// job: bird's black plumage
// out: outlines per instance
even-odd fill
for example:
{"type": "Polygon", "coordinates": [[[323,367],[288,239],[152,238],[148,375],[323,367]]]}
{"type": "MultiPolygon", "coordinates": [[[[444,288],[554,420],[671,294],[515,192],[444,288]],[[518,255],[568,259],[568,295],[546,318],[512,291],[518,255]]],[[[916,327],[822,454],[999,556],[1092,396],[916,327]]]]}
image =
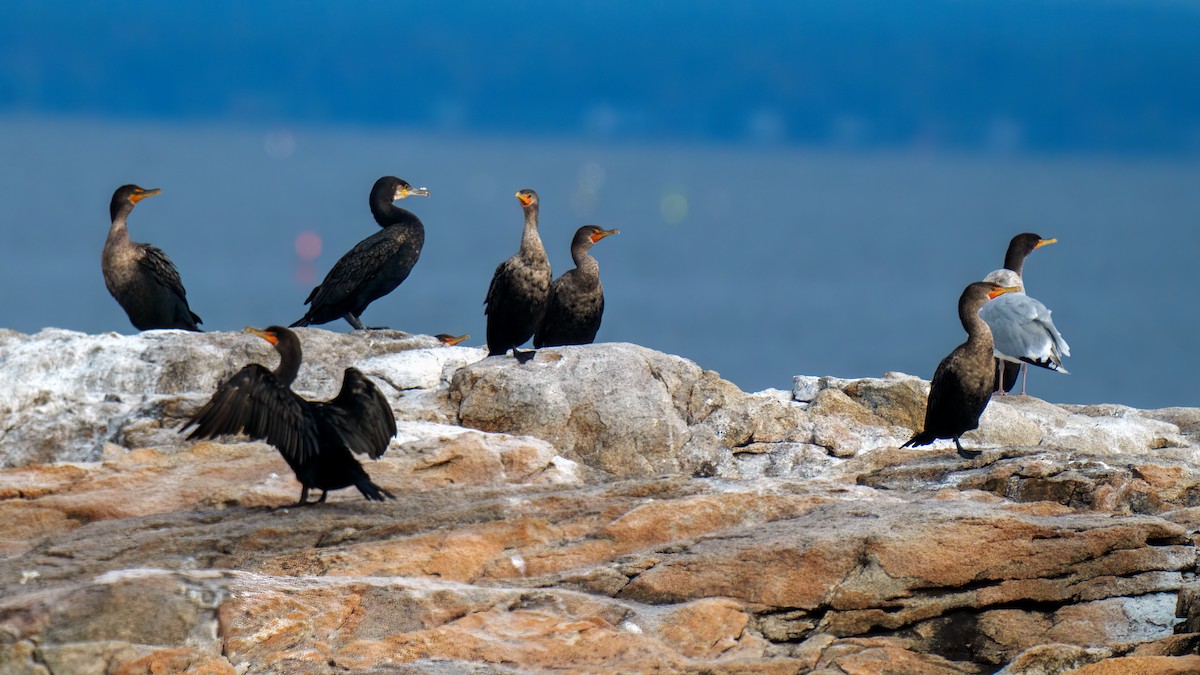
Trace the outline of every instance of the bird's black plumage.
{"type": "Polygon", "coordinates": [[[158,189],[144,189],[135,185],[123,185],[114,192],[110,205],[111,225],[102,255],[102,269],[107,289],[126,312],[132,324],[139,330],[162,329],[178,329],[199,331],[200,317],[190,310],[180,275],[169,257],[160,249],[151,245],[130,241],[126,221],[137,202],[145,198],[160,193],[158,189]]]}
{"type": "Polygon", "coordinates": [[[314,288],[305,301],[310,307],[305,316],[293,323],[293,327],[327,323],[343,317],[358,331],[364,328],[359,318],[370,303],[390,293],[408,277],[420,256],[425,236],[423,223],[412,213],[392,203],[410,196],[430,196],[426,188],[414,188],[402,179],[386,175],[375,182],[369,197],[371,211],[382,230],[363,240],[338,260],[320,285],[314,288]]]}
{"type": "Polygon", "coordinates": [[[979,310],[990,298],[1017,289],[1009,287],[1004,288],[989,282],[975,282],[966,287],[959,300],[958,309],[960,320],[968,335],[967,341],[957,347],[939,363],[931,382],[923,430],[915,435],[901,447],[928,445],[937,439],[953,439],[960,456],[967,458],[977,457],[981,452],[964,450],[959,439],[962,434],[978,427],[979,419],[990,399],[994,387],[993,342],[990,329],[979,316],[979,310]]]}
{"type": "MultiPolygon", "coordinates": [[[[1023,266],[1029,254],[1043,246],[1056,243],[1058,239],[1044,239],[1036,233],[1026,232],[1014,236],[1011,240],[1006,252],[1003,268],[1016,272],[1018,276],[1023,277],[1023,266]]],[[[1000,359],[996,359],[995,364],[997,368],[996,383],[995,389],[999,392],[1010,392],[1015,386],[1019,374],[1025,366],[1000,359]]]]}
{"type": "Polygon", "coordinates": [[[519,251],[496,267],[485,301],[486,327],[489,356],[504,355],[511,348],[515,355],[522,363],[532,357],[532,353],[520,353],[515,349],[534,335],[542,319],[549,299],[552,271],[538,232],[539,198],[533,190],[525,189],[515,194],[523,206],[525,223],[519,251]]]}
{"type": "Polygon", "coordinates": [[[598,263],[589,253],[592,246],[605,237],[619,233],[619,230],[606,230],[594,225],[587,225],[577,229],[571,245],[571,254],[576,266],[554,281],[550,290],[550,297],[545,313],[534,338],[535,348],[569,345],[589,344],[593,342],[601,324],[604,307],[604,291],[600,280],[598,263]]]}
{"type": "Polygon", "coordinates": [[[273,325],[265,330],[245,329],[272,343],[280,356],[280,364],[273,372],[258,364],[250,364],[219,386],[215,394],[180,430],[196,427],[188,436],[190,440],[242,433],[254,439],[263,440],[277,448],[303,487],[298,505],[306,505],[309,488],[323,490],[318,502],[325,501],[327,490],[356,486],[366,499],[381,501],[394,495],[373,483],[352,453],[364,454],[375,460],[384,453],[397,430],[393,414],[385,397],[367,377],[354,367],[346,368],[340,393],[329,402],[310,402],[295,394],[290,387],[298,373],[302,357],[299,339],[292,330],[273,325]]]}

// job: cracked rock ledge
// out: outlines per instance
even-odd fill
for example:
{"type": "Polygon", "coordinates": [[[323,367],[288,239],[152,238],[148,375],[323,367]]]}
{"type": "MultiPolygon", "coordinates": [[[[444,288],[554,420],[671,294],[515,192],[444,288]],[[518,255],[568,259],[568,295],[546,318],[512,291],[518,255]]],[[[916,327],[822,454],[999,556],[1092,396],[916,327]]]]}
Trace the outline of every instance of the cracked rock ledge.
{"type": "Polygon", "coordinates": [[[1108,674],[1200,672],[1200,584],[1196,582],[1200,495],[1200,409],[1138,410],[1115,405],[1056,405],[1022,395],[995,398],[967,443],[986,452],[965,462],[947,444],[898,450],[922,418],[928,382],[899,373],[859,380],[798,376],[791,390],[748,393],[686,359],[622,343],[541,350],[529,365],[393,330],[347,335],[301,328],[306,360],[295,388],[310,399],[334,396],[344,368],[352,364],[374,379],[393,406],[400,430],[383,459],[365,464],[374,481],[398,495],[396,502],[368,503],[352,490],[337,491],[323,506],[289,510],[300,488],[274,448],[242,438],[192,444],[175,432],[223,380],[248,362],[275,363],[269,344],[238,333],[90,335],[48,328],[32,336],[0,330],[0,673],[524,673],[557,672],[1108,674]]]}

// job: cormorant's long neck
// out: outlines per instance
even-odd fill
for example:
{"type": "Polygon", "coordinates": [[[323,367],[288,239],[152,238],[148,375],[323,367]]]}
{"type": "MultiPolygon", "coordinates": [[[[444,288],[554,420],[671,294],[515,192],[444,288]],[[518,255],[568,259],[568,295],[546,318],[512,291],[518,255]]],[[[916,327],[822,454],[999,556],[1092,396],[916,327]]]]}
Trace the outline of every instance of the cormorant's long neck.
{"type": "Polygon", "coordinates": [[[538,232],[538,206],[534,204],[524,208],[525,218],[525,223],[520,247],[520,251],[523,257],[545,258],[546,254],[538,232]]]}
{"type": "Polygon", "coordinates": [[[371,211],[377,223],[382,227],[388,227],[394,225],[418,225],[422,224],[417,216],[411,212],[394,204],[385,198],[372,199],[371,206],[371,211]]]}
{"type": "Polygon", "coordinates": [[[991,352],[993,344],[993,336],[990,328],[978,314],[984,302],[974,298],[964,298],[959,307],[959,313],[962,324],[968,335],[967,344],[991,352]]]}
{"type": "Polygon", "coordinates": [[[599,268],[597,260],[589,253],[590,246],[576,246],[572,248],[572,257],[579,275],[589,279],[598,279],[599,275],[599,268]]]}
{"type": "Polygon", "coordinates": [[[277,380],[284,385],[289,387],[296,380],[302,359],[302,352],[298,341],[281,339],[275,346],[280,356],[280,364],[273,372],[277,380]]]}
{"type": "Polygon", "coordinates": [[[133,211],[133,205],[126,202],[119,208],[115,207],[110,207],[110,213],[112,225],[108,234],[108,243],[112,244],[129,241],[129,237],[126,222],[128,215],[133,211]]]}
{"type": "Polygon", "coordinates": [[[1013,271],[1019,276],[1023,276],[1023,265],[1028,254],[1029,253],[1018,248],[1010,247],[1006,254],[1004,264],[1004,268],[1013,271]]]}

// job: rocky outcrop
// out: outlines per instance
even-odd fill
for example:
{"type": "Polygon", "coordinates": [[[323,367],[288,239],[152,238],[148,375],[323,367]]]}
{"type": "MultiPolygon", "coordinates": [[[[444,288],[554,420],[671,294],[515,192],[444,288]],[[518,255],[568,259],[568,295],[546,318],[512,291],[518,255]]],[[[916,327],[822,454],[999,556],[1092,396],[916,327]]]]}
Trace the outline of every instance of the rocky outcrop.
{"type": "Polygon", "coordinates": [[[374,379],[392,402],[401,431],[384,457],[366,469],[399,499],[378,505],[342,490],[321,506],[289,510],[299,486],[273,448],[232,438],[193,445],[175,431],[224,378],[251,360],[274,363],[270,346],[248,335],[153,332],[131,337],[48,331],[0,338],[0,425],[0,652],[2,673],[177,672],[614,672],[1033,673],[1195,672],[1200,665],[1200,585],[1195,582],[1200,506],[1196,409],[1136,410],[1113,405],[1058,406],[1018,395],[996,399],[966,443],[986,452],[964,462],[949,447],[898,449],[922,418],[927,382],[900,374],[861,380],[798,377],[791,392],[748,393],[683,359],[624,343],[544,350],[528,364],[393,331],[348,335],[302,329],[306,360],[296,387],[311,397],[331,397],[351,363],[374,379]]]}

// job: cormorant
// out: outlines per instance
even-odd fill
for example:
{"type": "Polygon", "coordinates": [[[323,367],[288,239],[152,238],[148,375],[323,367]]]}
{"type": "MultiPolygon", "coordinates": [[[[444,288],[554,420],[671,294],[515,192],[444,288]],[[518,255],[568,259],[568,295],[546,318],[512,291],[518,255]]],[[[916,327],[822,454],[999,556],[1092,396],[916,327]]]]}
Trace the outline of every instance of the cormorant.
{"type": "Polygon", "coordinates": [[[310,402],[298,396],[290,388],[299,371],[302,355],[299,339],[293,331],[279,326],[271,326],[264,330],[246,327],[245,332],[259,336],[272,344],[280,356],[280,364],[273,372],[258,364],[250,364],[219,386],[215,394],[179,431],[196,426],[187,439],[213,438],[220,435],[244,433],[251,438],[265,441],[276,448],[291,467],[302,486],[298,507],[306,505],[310,487],[323,492],[315,503],[325,502],[327,491],[354,486],[369,500],[395,499],[391,493],[373,483],[352,453],[365,454],[375,460],[384,453],[397,430],[393,414],[385,397],[363,373],[352,367],[346,368],[340,393],[329,402],[310,402]]]}
{"type": "Polygon", "coordinates": [[[469,334],[464,334],[459,336],[455,336],[448,334],[438,334],[433,336],[446,346],[455,346],[470,338],[469,334]]]}
{"type": "Polygon", "coordinates": [[[139,330],[164,329],[177,329],[200,331],[201,318],[190,310],[179,273],[170,259],[161,249],[148,244],[130,241],[126,220],[136,204],[144,198],[159,194],[159,189],[145,189],[131,184],[121,186],[114,192],[110,205],[111,226],[102,254],[102,269],[106,286],[111,294],[126,312],[132,324],[139,330]]]}
{"type": "MultiPolygon", "coordinates": [[[[1023,266],[1028,255],[1038,248],[1047,245],[1056,243],[1057,239],[1044,239],[1038,234],[1027,232],[1013,236],[1006,251],[1003,268],[1014,272],[1023,279],[1023,266]]],[[[1017,377],[1019,372],[1024,372],[1027,378],[1027,368],[1022,364],[1015,364],[998,358],[996,364],[998,373],[996,387],[996,391],[1002,394],[1011,391],[1015,386],[1017,377]]],[[[1022,395],[1025,392],[1023,380],[1022,395]]]]}
{"type": "MultiPolygon", "coordinates": [[[[1029,364],[1064,373],[1069,373],[1062,365],[1062,357],[1070,355],[1069,345],[1053,324],[1050,311],[1044,304],[1024,294],[1022,279],[1012,270],[1002,269],[991,272],[984,280],[1003,286],[1017,287],[1022,290],[1000,296],[984,305],[979,313],[992,331],[994,340],[994,353],[999,362],[1008,365],[1022,365],[1029,364]]],[[[1025,395],[1025,384],[1023,379],[1021,394],[1025,395]]]]}
{"type": "Polygon", "coordinates": [[[365,329],[359,317],[372,302],[390,293],[406,279],[419,258],[424,242],[424,225],[413,213],[392,203],[411,196],[430,196],[426,188],[414,188],[404,180],[391,176],[384,176],[377,180],[370,193],[369,199],[371,212],[382,230],[361,241],[336,263],[319,286],[315,287],[304,302],[311,306],[305,316],[293,323],[292,327],[322,324],[344,317],[357,331],[365,329]]]}
{"type": "Polygon", "coordinates": [[[1011,240],[1006,252],[1003,268],[1011,270],[1023,277],[1023,265],[1028,255],[1038,248],[1047,245],[1057,243],[1057,238],[1043,239],[1039,235],[1027,232],[1016,235],[1011,240]]]}
{"type": "Polygon", "coordinates": [[[619,233],[618,229],[606,230],[594,225],[587,225],[577,229],[571,245],[571,254],[576,266],[553,282],[550,292],[550,299],[544,316],[534,338],[534,348],[588,344],[593,342],[600,326],[604,307],[604,295],[597,261],[588,253],[592,246],[605,237],[619,233]]]}
{"type": "Polygon", "coordinates": [[[960,457],[969,459],[978,457],[982,452],[964,450],[959,439],[962,434],[978,427],[978,422],[992,394],[994,382],[993,341],[991,331],[979,315],[980,308],[990,299],[1019,289],[982,281],[969,284],[960,297],[958,307],[960,320],[968,335],[967,341],[957,347],[939,363],[931,382],[923,430],[900,447],[928,445],[937,439],[953,439],[960,457]]]}
{"type": "Polygon", "coordinates": [[[487,342],[490,356],[503,355],[511,348],[519,362],[523,363],[533,357],[536,352],[519,352],[516,348],[533,336],[541,321],[549,300],[552,271],[538,232],[539,197],[533,190],[524,189],[515,193],[524,211],[525,223],[519,251],[496,268],[485,301],[485,313],[487,317],[487,342]]]}

